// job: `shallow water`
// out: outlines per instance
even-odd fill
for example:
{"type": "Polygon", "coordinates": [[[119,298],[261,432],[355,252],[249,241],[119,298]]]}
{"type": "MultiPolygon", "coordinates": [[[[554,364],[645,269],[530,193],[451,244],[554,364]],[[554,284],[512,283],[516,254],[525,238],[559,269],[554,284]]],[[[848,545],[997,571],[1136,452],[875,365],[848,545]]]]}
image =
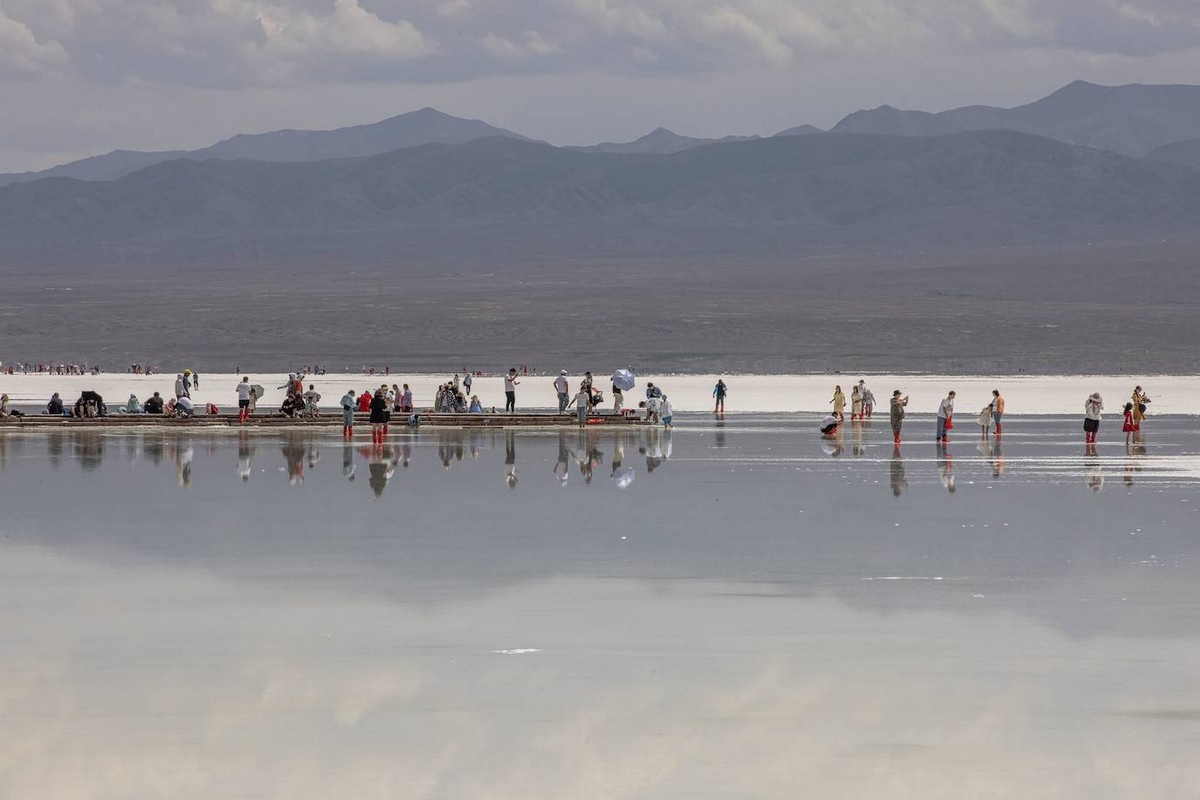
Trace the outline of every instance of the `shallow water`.
{"type": "Polygon", "coordinates": [[[1200,420],[1155,417],[1140,444],[1126,448],[1110,420],[1095,453],[1086,452],[1076,418],[1010,418],[1000,447],[962,425],[945,451],[935,446],[928,417],[911,418],[898,454],[882,421],[822,442],[811,415],[741,415],[724,421],[684,415],[677,431],[405,432],[380,451],[321,435],[66,431],[0,435],[0,715],[0,797],[430,797],[1175,797],[1200,795],[1200,683],[1200,420]]]}

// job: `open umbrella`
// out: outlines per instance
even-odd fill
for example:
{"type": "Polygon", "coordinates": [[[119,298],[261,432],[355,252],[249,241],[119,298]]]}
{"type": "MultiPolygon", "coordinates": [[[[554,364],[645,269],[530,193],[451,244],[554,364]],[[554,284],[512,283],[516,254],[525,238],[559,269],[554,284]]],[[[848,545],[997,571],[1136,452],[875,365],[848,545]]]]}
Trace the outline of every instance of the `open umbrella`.
{"type": "Polygon", "coordinates": [[[612,381],[615,387],[623,392],[631,390],[634,388],[636,380],[635,375],[631,369],[617,369],[612,376],[612,381]]]}
{"type": "Polygon", "coordinates": [[[630,466],[622,466],[615,471],[612,475],[612,480],[618,488],[627,488],[634,482],[636,473],[634,467],[630,466]]]}
{"type": "Polygon", "coordinates": [[[263,386],[255,384],[251,386],[251,390],[253,393],[256,399],[262,399],[265,393],[265,390],[263,386]]]}

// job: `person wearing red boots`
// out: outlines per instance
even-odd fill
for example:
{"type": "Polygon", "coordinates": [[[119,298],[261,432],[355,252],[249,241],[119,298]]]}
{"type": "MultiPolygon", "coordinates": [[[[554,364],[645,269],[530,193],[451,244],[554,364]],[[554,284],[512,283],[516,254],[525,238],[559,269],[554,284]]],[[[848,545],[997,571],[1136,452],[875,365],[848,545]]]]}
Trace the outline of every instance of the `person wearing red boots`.
{"type": "Polygon", "coordinates": [[[893,393],[890,403],[890,421],[894,436],[894,440],[895,444],[900,444],[901,430],[905,413],[905,408],[909,401],[908,396],[901,397],[901,393],[898,388],[893,393]]]}
{"type": "Polygon", "coordinates": [[[1085,443],[1094,445],[1102,416],[1103,404],[1100,393],[1095,392],[1085,402],[1084,408],[1085,412],[1084,424],[1085,436],[1085,443]]]}
{"type": "Polygon", "coordinates": [[[353,434],[354,412],[358,402],[353,389],[348,389],[347,393],[343,396],[340,402],[343,409],[343,437],[347,439],[353,438],[353,434]]]}
{"type": "Polygon", "coordinates": [[[249,382],[249,377],[245,376],[236,388],[238,398],[239,414],[239,421],[242,425],[247,423],[250,415],[250,404],[253,391],[249,382]]]}
{"type": "Polygon", "coordinates": [[[370,421],[372,428],[372,444],[377,445],[383,445],[386,435],[386,426],[389,414],[388,404],[386,396],[386,389],[381,387],[372,398],[370,404],[370,421]]]}

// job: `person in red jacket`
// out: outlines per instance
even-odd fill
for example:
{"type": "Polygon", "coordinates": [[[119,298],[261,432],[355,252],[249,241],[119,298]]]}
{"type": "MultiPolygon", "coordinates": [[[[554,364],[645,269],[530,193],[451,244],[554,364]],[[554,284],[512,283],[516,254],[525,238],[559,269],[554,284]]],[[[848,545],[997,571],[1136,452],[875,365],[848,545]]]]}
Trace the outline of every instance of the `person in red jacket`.
{"type": "Polygon", "coordinates": [[[371,403],[373,396],[372,392],[370,390],[366,390],[358,399],[358,410],[361,412],[366,413],[371,410],[371,403]]]}

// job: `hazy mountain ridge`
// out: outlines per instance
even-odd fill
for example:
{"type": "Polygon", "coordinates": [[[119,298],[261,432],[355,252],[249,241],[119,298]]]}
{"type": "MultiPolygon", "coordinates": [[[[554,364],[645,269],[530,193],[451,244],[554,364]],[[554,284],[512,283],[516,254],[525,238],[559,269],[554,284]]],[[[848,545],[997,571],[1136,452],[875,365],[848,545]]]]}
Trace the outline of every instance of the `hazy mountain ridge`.
{"type": "Polygon", "coordinates": [[[1200,169],[1200,138],[1175,142],[1156,148],[1145,156],[1146,160],[1172,164],[1191,168],[1200,169]]]}
{"type": "Polygon", "coordinates": [[[670,154],[696,147],[710,144],[746,141],[751,141],[761,137],[753,136],[740,136],[732,135],[719,138],[699,138],[680,135],[664,127],[659,128],[631,142],[618,143],[608,142],[587,146],[570,146],[563,149],[587,152],[622,154],[670,154]]]}
{"type": "Polygon", "coordinates": [[[772,249],[806,246],[982,246],[1051,243],[1189,233],[1200,220],[1200,172],[1123,157],[1010,131],[983,131],[936,137],[816,134],[701,146],[670,155],[587,153],[505,138],[477,139],[461,145],[423,145],[368,158],[289,163],[179,160],[155,165],[109,183],[56,178],[0,188],[0,233],[10,257],[135,243],[161,254],[164,261],[188,258],[201,241],[205,248],[297,241],[317,242],[333,261],[364,239],[416,257],[417,241],[429,252],[459,246],[463,259],[487,260],[499,242],[549,255],[599,249],[634,257],[682,248],[753,255],[772,249]]]}
{"type": "Polygon", "coordinates": [[[1200,86],[1135,84],[1111,87],[1077,81],[1031,104],[1010,109],[982,106],[971,106],[935,113],[899,110],[889,106],[855,112],[842,120],[831,130],[842,133],[867,133],[914,136],[936,136],[973,130],[1002,129],[1015,130],[1126,155],[1141,156],[1160,146],[1184,139],[1200,138],[1200,86]]]}
{"type": "Polygon", "coordinates": [[[0,186],[51,177],[63,177],[99,181],[115,180],[154,164],[179,159],[199,160],[212,159],[249,159],[272,162],[305,162],[344,158],[362,158],[429,143],[458,144],[478,138],[496,136],[525,140],[524,136],[477,120],[458,118],[428,107],[374,123],[327,130],[281,130],[259,134],[239,134],[210,146],[196,150],[151,152],[120,150],[35,173],[0,175],[0,186]]]}

